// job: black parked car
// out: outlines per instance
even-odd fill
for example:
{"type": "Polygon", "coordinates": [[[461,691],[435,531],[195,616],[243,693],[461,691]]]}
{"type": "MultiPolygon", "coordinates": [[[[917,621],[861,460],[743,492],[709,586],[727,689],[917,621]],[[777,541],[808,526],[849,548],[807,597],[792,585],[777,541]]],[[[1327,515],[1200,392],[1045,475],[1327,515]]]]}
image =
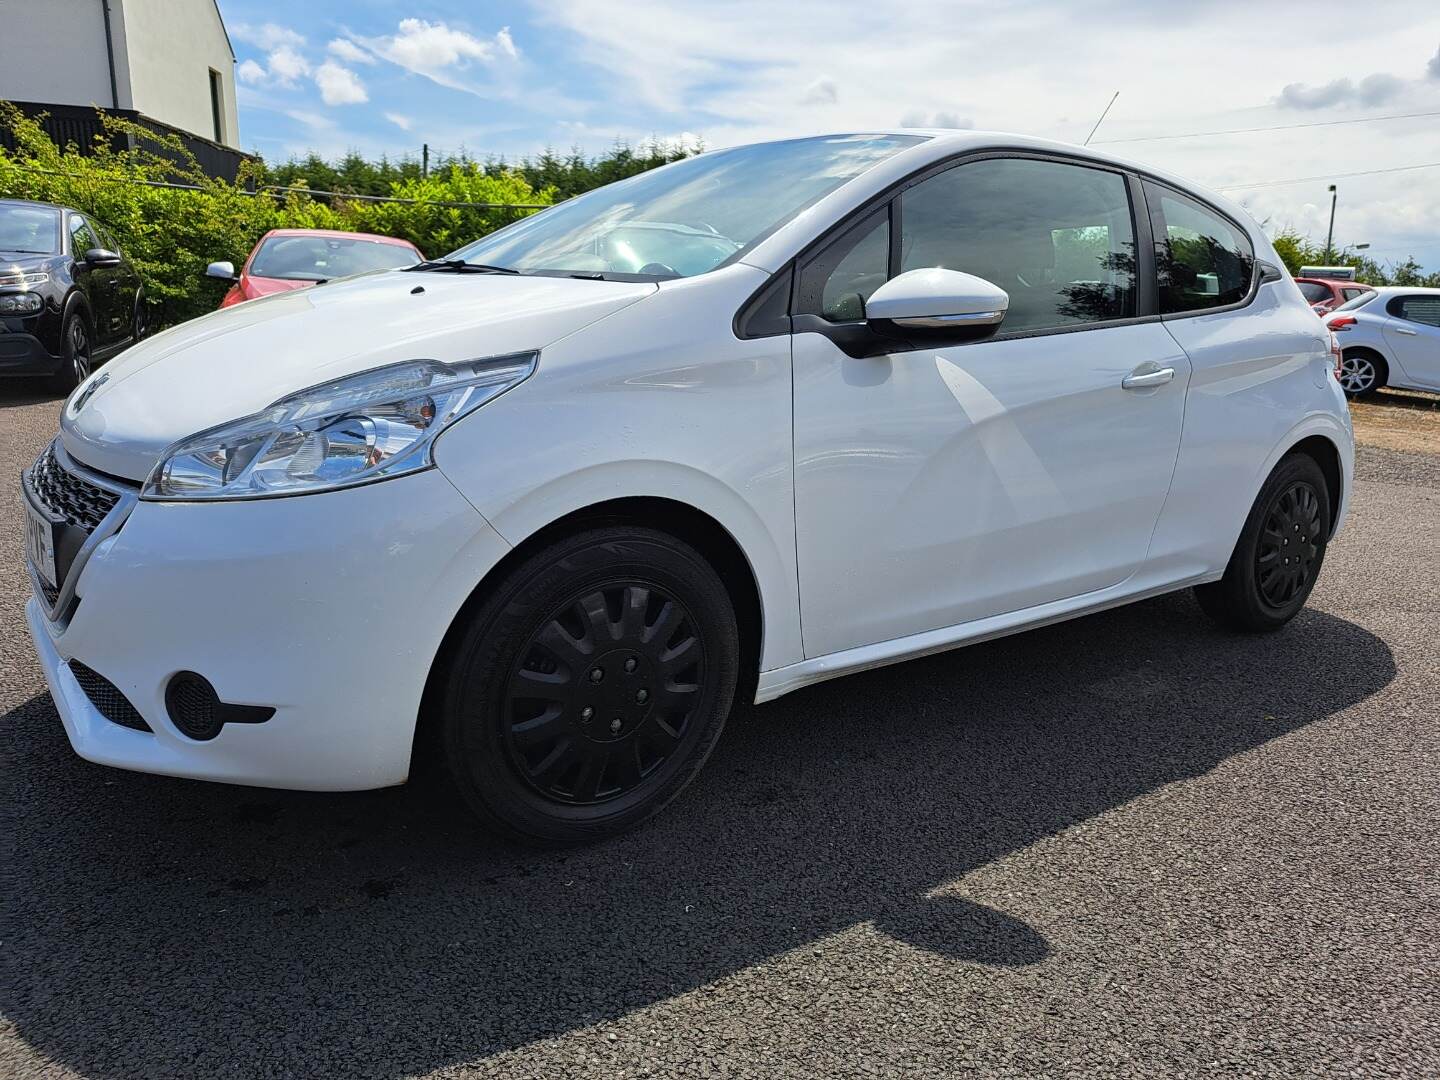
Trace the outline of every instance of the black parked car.
{"type": "Polygon", "coordinates": [[[62,390],[71,389],[94,368],[143,336],[147,316],[142,282],[106,230],[81,211],[37,202],[0,199],[0,376],[48,376],[62,390]]]}

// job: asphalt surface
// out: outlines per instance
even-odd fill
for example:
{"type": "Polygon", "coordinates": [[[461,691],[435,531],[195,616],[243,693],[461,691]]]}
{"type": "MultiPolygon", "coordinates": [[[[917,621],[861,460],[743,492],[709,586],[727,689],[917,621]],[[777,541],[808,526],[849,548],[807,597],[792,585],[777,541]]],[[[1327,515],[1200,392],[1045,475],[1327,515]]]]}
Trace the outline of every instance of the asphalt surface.
{"type": "MultiPolygon", "coordinates": [[[[416,786],[355,796],[277,793],[125,774],[84,763],[70,752],[23,629],[18,497],[0,492],[0,845],[4,884],[0,971],[0,1077],[786,1076],[1434,1076],[1440,1073],[1440,658],[1440,456],[1363,450],[1351,524],[1332,550],[1310,608],[1277,636],[1235,637],[1211,628],[1187,593],[803,691],[738,719],[699,781],[654,825],[589,850],[543,854],[501,847],[473,828],[444,790],[416,786]]],[[[0,481],[8,487],[53,430],[59,405],[0,394],[0,481]]]]}

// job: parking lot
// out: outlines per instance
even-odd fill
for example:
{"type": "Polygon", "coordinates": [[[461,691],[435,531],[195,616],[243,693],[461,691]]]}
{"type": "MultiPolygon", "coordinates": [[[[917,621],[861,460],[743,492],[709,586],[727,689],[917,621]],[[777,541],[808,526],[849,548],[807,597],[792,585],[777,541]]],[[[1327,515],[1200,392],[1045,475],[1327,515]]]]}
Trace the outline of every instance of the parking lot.
{"type": "Polygon", "coordinates": [[[0,407],[0,743],[3,747],[4,978],[0,980],[0,1074],[6,1077],[319,1076],[1433,1076],[1440,1072],[1440,710],[1440,414],[1431,398],[1388,396],[1364,409],[1353,514],[1307,610],[1279,635],[1238,638],[1212,628],[1186,593],[798,692],[738,718],[699,781],[653,825],[607,845],[554,854],[503,848],[475,830],[443,789],[427,785],[356,795],[293,794],[132,775],[87,764],[71,754],[25,635],[17,475],[54,431],[58,402],[5,387],[0,407]]]}

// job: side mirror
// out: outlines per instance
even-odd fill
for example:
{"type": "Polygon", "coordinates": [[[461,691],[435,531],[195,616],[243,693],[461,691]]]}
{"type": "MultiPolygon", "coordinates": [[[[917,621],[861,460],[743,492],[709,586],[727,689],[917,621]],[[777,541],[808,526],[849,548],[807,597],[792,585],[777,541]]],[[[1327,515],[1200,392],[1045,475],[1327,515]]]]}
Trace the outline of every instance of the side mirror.
{"type": "Polygon", "coordinates": [[[1009,296],[1005,291],[987,280],[967,273],[936,267],[908,271],[898,275],[875,290],[865,303],[865,316],[868,321],[884,320],[899,329],[957,332],[962,338],[985,336],[1001,324],[1008,309],[1009,296]]]}
{"type": "Polygon", "coordinates": [[[123,258],[116,252],[102,248],[91,248],[85,252],[83,258],[86,265],[92,268],[101,269],[117,267],[121,264],[123,258]]]}
{"type": "Polygon", "coordinates": [[[229,261],[217,261],[209,264],[205,272],[205,276],[222,280],[233,283],[238,279],[233,263],[229,261]]]}

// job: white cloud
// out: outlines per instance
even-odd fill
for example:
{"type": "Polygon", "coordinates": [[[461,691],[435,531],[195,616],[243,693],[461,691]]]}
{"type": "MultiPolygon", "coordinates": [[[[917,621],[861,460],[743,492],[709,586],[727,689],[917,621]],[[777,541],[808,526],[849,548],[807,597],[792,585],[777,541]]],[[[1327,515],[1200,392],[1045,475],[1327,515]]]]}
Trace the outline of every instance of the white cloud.
{"type": "Polygon", "coordinates": [[[822,76],[811,83],[805,88],[801,100],[803,104],[814,105],[835,104],[838,100],[838,86],[832,78],[822,76]]]}
{"type": "Polygon", "coordinates": [[[327,46],[328,51],[343,61],[360,64],[375,64],[375,59],[373,55],[352,41],[346,38],[337,38],[330,41],[327,46]]]}
{"type": "Polygon", "coordinates": [[[291,46],[282,46],[270,52],[268,59],[268,71],[271,78],[278,85],[288,87],[293,86],[297,80],[309,74],[311,69],[307,60],[291,46]]]}
{"type": "Polygon", "coordinates": [[[451,28],[443,22],[431,23],[419,18],[406,18],[399,23],[397,34],[385,40],[382,55],[403,67],[421,74],[433,74],[445,68],[466,66],[472,61],[487,61],[494,55],[495,46],[464,31],[451,28]]]}
{"type": "MultiPolygon", "coordinates": [[[[490,38],[481,38],[442,22],[431,22],[417,17],[400,20],[395,35],[354,39],[372,54],[445,87],[479,95],[513,100],[520,96],[520,88],[514,82],[521,56],[507,27],[503,28],[490,38]],[[505,82],[477,82],[466,73],[475,66],[483,67],[493,77],[498,71],[508,77],[505,82]]],[[[523,89],[527,106],[537,109],[570,104],[544,86],[531,86],[523,89]]]]}
{"type": "Polygon", "coordinates": [[[386,120],[405,131],[411,130],[412,126],[412,122],[410,118],[398,113],[386,111],[382,114],[386,120]]]}
{"type": "Polygon", "coordinates": [[[354,72],[332,60],[327,60],[315,71],[314,81],[321,93],[322,100],[328,105],[343,105],[364,103],[370,99],[362,82],[354,72]]]}
{"type": "Polygon", "coordinates": [[[1281,107],[1305,110],[1314,110],[1347,105],[1357,105],[1371,107],[1386,104],[1399,96],[1405,89],[1405,81],[1396,76],[1385,73],[1374,73],[1363,78],[1357,85],[1347,78],[1338,78],[1321,86],[1313,87],[1300,83],[1290,83],[1283,88],[1277,102],[1281,107]]]}
{"type": "Polygon", "coordinates": [[[257,84],[262,84],[268,79],[268,73],[263,66],[252,59],[247,59],[238,66],[236,72],[237,77],[242,83],[257,84]]]}
{"type": "Polygon", "coordinates": [[[260,25],[238,23],[230,26],[230,33],[237,40],[253,45],[270,52],[282,46],[297,48],[305,44],[305,37],[294,30],[271,22],[260,25]]]}
{"type": "Polygon", "coordinates": [[[910,110],[901,117],[900,126],[910,128],[961,129],[972,129],[976,126],[971,119],[950,111],[937,111],[930,114],[920,110],[910,110]]]}

